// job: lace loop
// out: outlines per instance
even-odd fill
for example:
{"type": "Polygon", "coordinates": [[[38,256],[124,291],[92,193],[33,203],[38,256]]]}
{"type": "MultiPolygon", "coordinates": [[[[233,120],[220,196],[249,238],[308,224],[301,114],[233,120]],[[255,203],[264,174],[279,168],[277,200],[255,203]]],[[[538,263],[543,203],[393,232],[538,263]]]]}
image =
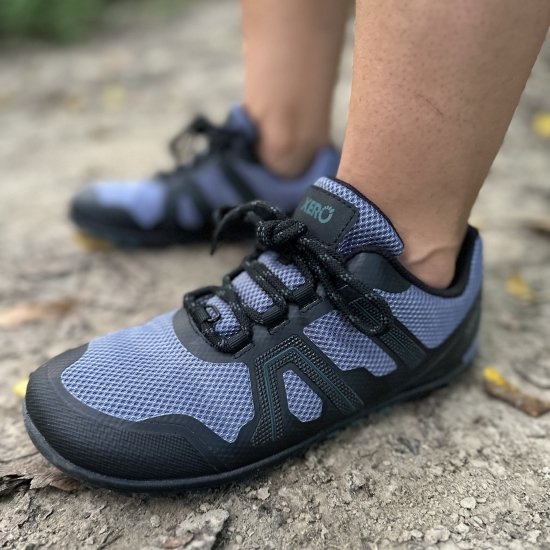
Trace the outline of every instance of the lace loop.
{"type": "Polygon", "coordinates": [[[225,150],[229,147],[236,137],[240,135],[239,132],[235,131],[223,126],[218,126],[212,123],[208,118],[203,115],[198,115],[169,142],[169,148],[177,166],[186,164],[195,153],[197,152],[193,150],[192,143],[196,137],[204,136],[207,140],[207,149],[208,153],[225,150]]]}
{"type": "Polygon", "coordinates": [[[210,287],[186,294],[183,305],[202,333],[218,351],[229,353],[234,353],[252,341],[252,325],[258,324],[270,327],[274,319],[280,322],[280,316],[288,314],[288,302],[302,303],[306,293],[300,288],[295,292],[291,291],[256,258],[264,250],[278,251],[282,257],[292,262],[303,275],[313,294],[318,283],[332,305],[358,329],[368,335],[380,335],[390,328],[393,318],[390,308],[380,295],[352,275],[346,268],[344,258],[334,249],[310,235],[305,224],[289,217],[280,210],[258,200],[236,207],[226,213],[219,223],[214,234],[212,246],[213,252],[224,234],[235,224],[244,222],[255,226],[258,249],[254,257],[247,258],[235,273],[246,271],[251,278],[271,299],[273,306],[261,315],[242,302],[232,284],[232,276],[225,276],[222,287],[210,287]],[[213,325],[204,321],[205,298],[209,295],[219,297],[229,305],[240,327],[238,332],[226,338],[219,334],[213,325]]]}

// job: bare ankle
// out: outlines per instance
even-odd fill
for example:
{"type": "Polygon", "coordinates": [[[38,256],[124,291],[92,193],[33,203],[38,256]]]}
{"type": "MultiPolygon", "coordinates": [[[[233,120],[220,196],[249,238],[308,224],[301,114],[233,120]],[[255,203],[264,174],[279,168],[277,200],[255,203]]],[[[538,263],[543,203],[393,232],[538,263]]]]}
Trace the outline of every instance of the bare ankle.
{"type": "Polygon", "coordinates": [[[418,246],[414,243],[406,244],[404,253],[400,258],[402,264],[416,277],[429,286],[440,289],[448,288],[452,282],[455,275],[457,258],[460,251],[460,245],[453,244],[445,245],[431,245],[427,247],[423,245],[418,246]]]}
{"type": "Polygon", "coordinates": [[[319,149],[329,144],[328,129],[321,129],[318,120],[313,123],[293,115],[289,112],[277,113],[270,111],[266,113],[255,114],[253,110],[247,108],[260,131],[257,153],[262,163],[270,170],[282,176],[289,178],[300,176],[307,170],[319,149]]]}
{"type": "Polygon", "coordinates": [[[321,146],[316,144],[300,143],[291,139],[287,141],[281,141],[265,139],[260,139],[257,151],[257,153],[263,165],[273,172],[285,177],[290,178],[297,177],[303,174],[309,167],[316,153],[321,146]]]}

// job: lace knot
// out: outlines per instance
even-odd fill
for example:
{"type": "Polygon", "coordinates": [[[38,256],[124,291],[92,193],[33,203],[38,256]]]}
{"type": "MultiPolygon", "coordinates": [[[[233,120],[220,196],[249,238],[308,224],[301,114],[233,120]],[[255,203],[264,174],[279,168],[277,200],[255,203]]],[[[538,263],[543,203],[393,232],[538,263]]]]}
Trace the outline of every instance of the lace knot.
{"type": "Polygon", "coordinates": [[[291,219],[283,219],[281,220],[269,220],[260,222],[256,229],[257,241],[263,246],[267,248],[278,248],[289,242],[296,240],[307,232],[307,226],[303,223],[297,220],[291,219]]]}

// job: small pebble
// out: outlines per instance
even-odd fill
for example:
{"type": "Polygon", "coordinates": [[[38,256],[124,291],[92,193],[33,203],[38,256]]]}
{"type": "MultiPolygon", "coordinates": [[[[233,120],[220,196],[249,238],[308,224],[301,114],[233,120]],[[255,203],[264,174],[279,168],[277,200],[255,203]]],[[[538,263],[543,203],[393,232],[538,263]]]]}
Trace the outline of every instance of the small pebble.
{"type": "Polygon", "coordinates": [[[443,527],[433,528],[427,530],[424,536],[424,541],[428,544],[435,544],[439,542],[444,542],[448,540],[450,536],[449,530],[443,527]]]}
{"type": "Polygon", "coordinates": [[[160,525],[160,519],[158,515],[152,515],[150,518],[150,523],[153,528],[158,528],[160,525]]]}
{"type": "Polygon", "coordinates": [[[262,487],[256,491],[256,497],[260,500],[264,501],[268,499],[270,495],[269,489],[266,487],[262,487]]]}
{"type": "Polygon", "coordinates": [[[355,470],[350,473],[349,478],[348,486],[352,491],[356,491],[360,489],[366,485],[367,481],[366,476],[359,471],[355,470]]]}
{"type": "Polygon", "coordinates": [[[460,501],[460,506],[463,508],[468,509],[470,510],[475,508],[476,504],[477,503],[475,498],[471,496],[465,498],[460,501]]]}

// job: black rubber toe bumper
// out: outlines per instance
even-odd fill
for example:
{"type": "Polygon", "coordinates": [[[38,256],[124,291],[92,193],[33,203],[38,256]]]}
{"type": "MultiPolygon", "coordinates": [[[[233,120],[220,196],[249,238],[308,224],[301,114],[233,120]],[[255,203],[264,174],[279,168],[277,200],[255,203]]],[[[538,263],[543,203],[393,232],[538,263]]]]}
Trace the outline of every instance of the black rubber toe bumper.
{"type": "Polygon", "coordinates": [[[70,206],[70,218],[78,227],[95,236],[123,245],[139,245],[143,239],[147,239],[147,231],[140,227],[129,213],[121,208],[105,206],[98,201],[96,193],[92,187],[88,187],[76,195],[73,199],[70,206]]]}
{"type": "MultiPolygon", "coordinates": [[[[74,398],[64,387],[61,381],[61,373],[85,353],[86,345],[64,353],[48,362],[31,375],[25,400],[26,422],[29,434],[40,451],[57,466],[73,475],[95,481],[100,484],[103,477],[142,482],[158,479],[164,480],[194,478],[214,473],[213,469],[183,434],[176,429],[167,429],[162,423],[130,422],[106,415],[87,406],[74,398]]],[[[106,485],[115,485],[112,481],[106,485]]]]}
{"type": "Polygon", "coordinates": [[[212,231],[212,224],[207,224],[199,230],[191,231],[185,230],[166,219],[161,221],[155,227],[148,229],[141,227],[128,212],[121,208],[104,206],[100,203],[93,188],[89,187],[77,194],[71,202],[69,215],[72,221],[81,229],[93,236],[110,242],[118,246],[126,248],[147,247],[157,248],[180,244],[209,241],[212,231]]]}

